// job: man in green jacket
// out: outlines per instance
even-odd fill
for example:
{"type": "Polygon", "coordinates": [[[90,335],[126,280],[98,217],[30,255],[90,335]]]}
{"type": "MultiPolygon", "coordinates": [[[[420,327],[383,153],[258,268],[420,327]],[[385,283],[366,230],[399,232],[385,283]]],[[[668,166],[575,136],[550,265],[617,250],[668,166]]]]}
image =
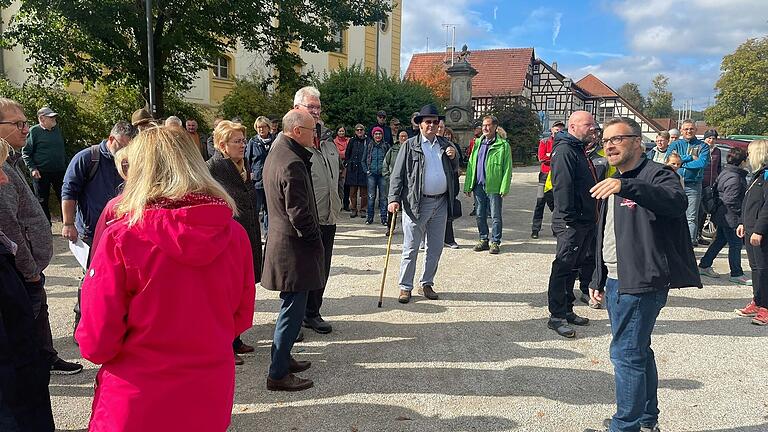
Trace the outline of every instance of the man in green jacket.
{"type": "Polygon", "coordinates": [[[51,185],[55,194],[60,203],[64,175],[67,167],[64,140],[60,127],[57,122],[57,113],[48,107],[43,107],[37,113],[39,123],[29,129],[26,144],[22,151],[23,159],[31,174],[35,193],[49,222],[51,221],[51,217],[48,204],[51,185]]]}
{"type": "Polygon", "coordinates": [[[484,116],[482,124],[483,135],[476,139],[467,167],[464,188],[466,195],[471,197],[474,192],[476,211],[476,216],[480,239],[478,243],[473,249],[477,252],[488,250],[492,254],[499,254],[502,234],[502,199],[509,191],[512,172],[512,163],[510,146],[507,141],[496,134],[498,123],[497,117],[492,116],[484,116]],[[486,218],[489,208],[492,220],[492,230],[489,246],[489,229],[486,218]]]}

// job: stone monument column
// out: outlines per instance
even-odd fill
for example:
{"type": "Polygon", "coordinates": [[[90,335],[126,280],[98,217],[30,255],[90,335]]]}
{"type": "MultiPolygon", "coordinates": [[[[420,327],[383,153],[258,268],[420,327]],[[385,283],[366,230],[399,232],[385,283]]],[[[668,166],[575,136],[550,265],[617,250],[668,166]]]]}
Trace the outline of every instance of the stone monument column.
{"type": "Polygon", "coordinates": [[[474,116],[474,111],[472,101],[472,79],[478,72],[470,64],[468,60],[469,52],[465,44],[460,53],[456,62],[446,70],[451,82],[450,87],[450,99],[446,109],[446,126],[451,128],[454,132],[455,139],[463,151],[468,145],[470,139],[473,135],[474,128],[473,124],[474,116]]]}

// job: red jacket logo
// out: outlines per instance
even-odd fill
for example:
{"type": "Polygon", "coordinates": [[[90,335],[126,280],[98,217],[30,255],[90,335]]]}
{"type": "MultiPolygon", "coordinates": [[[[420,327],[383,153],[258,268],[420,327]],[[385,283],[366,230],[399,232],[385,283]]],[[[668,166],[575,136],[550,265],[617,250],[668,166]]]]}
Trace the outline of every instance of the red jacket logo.
{"type": "Polygon", "coordinates": [[[624,198],[620,204],[620,206],[629,207],[627,208],[633,209],[637,206],[636,202],[633,201],[629,199],[624,198]]]}

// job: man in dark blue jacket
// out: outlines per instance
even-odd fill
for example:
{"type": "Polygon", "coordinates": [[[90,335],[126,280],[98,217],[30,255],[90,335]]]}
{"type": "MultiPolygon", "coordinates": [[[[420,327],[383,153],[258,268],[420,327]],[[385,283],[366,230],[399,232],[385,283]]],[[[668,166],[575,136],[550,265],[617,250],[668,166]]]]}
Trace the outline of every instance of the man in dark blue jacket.
{"type": "Polygon", "coordinates": [[[589,189],[596,184],[596,175],[594,167],[585,152],[585,145],[593,140],[596,125],[593,116],[585,111],[576,111],[569,118],[567,131],[561,131],[555,135],[551,161],[554,208],[552,215],[552,230],[557,239],[557,249],[550,276],[548,290],[548,301],[550,316],[548,327],[554,330],[561,336],[569,338],[575,337],[575,331],[569,324],[584,326],[589,324],[589,319],[576,315],[573,311],[574,295],[573,290],[578,269],[584,261],[589,244],[594,241],[597,208],[596,201],[590,196],[589,189]]]}
{"type": "MultiPolygon", "coordinates": [[[[111,131],[109,137],[96,146],[82,150],[72,158],[65,174],[62,190],[62,216],[63,224],[61,236],[74,243],[80,238],[90,247],[98,220],[108,201],[118,195],[123,181],[114,163],[114,154],[127,145],[137,132],[136,128],[127,122],[118,122],[111,131]]],[[[78,300],[75,306],[75,330],[80,319],[80,289],[78,289],[78,300]]]]}
{"type": "Polygon", "coordinates": [[[634,120],[627,118],[613,118],[604,123],[603,143],[608,162],[618,170],[617,174],[600,182],[591,189],[592,196],[602,202],[598,224],[596,250],[597,263],[589,293],[593,300],[602,302],[605,297],[613,337],[610,347],[610,356],[615,372],[617,411],[604,431],[657,431],[659,410],[657,397],[658,377],[651,341],[651,334],[660,311],[666,303],[669,289],[701,285],[690,239],[686,230],[685,210],[687,203],[678,175],[669,167],[649,160],[644,156],[641,128],[634,120]]]}
{"type": "Polygon", "coordinates": [[[684,190],[688,200],[686,215],[690,236],[693,243],[697,243],[697,218],[701,199],[704,168],[708,166],[710,158],[710,148],[706,143],[696,138],[695,131],[695,123],[691,120],[685,120],[681,126],[682,138],[671,143],[667,149],[666,156],[675,153],[681,157],[683,164],[679,172],[684,181],[684,190]]]}

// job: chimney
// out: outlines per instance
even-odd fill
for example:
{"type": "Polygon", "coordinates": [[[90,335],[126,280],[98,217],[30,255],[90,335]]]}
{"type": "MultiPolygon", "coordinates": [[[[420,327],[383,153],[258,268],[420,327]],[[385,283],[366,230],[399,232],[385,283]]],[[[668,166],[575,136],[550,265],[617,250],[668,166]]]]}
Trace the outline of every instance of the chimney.
{"type": "Polygon", "coordinates": [[[551,67],[552,65],[552,67],[556,72],[558,68],[558,64],[557,61],[553,61],[551,67]]]}
{"type": "Polygon", "coordinates": [[[448,63],[452,63],[452,60],[454,56],[455,50],[455,48],[451,46],[446,46],[445,58],[445,62],[448,63]]]}

